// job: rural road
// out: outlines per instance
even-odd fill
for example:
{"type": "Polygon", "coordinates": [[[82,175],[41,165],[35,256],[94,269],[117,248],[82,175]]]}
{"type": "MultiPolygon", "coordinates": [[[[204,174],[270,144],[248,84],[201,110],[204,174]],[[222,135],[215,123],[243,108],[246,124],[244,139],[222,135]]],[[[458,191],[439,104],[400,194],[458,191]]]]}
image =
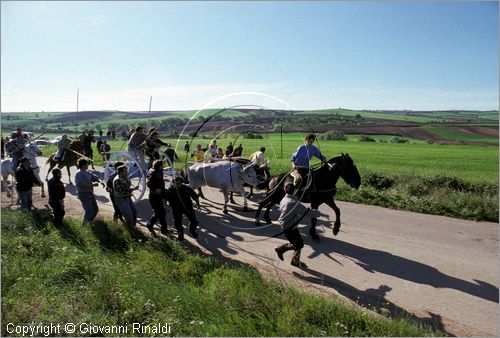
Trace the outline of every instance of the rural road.
{"type": "MultiPolygon", "coordinates": [[[[365,307],[377,309],[382,312],[400,313],[419,320],[434,323],[439,329],[452,335],[463,336],[499,336],[499,225],[495,223],[469,221],[388,209],[372,206],[338,202],[342,215],[342,226],[339,234],[333,237],[331,221],[319,218],[317,228],[322,241],[314,243],[308,235],[309,217],[303,218],[300,227],[306,243],[301,258],[309,267],[303,271],[290,265],[291,252],[287,252],[283,262],[278,259],[274,251],[275,247],[285,242],[284,236],[270,237],[281,232],[277,225],[254,227],[254,212],[240,212],[242,200],[239,196],[234,197],[240,205],[229,208],[229,216],[222,213],[222,195],[214,189],[203,188],[208,200],[201,200],[202,212],[197,215],[201,224],[198,241],[193,240],[186,231],[186,240],[206,252],[220,255],[255,266],[259,271],[282,282],[327,295],[340,295],[365,307]]],[[[67,213],[81,218],[82,212],[73,187],[67,185],[67,213]]],[[[101,211],[100,215],[111,213],[112,207],[106,193],[100,187],[96,193],[101,211]]],[[[152,213],[146,198],[139,202],[139,223],[144,226],[152,213]]],[[[319,209],[330,214],[333,222],[334,212],[324,205],[319,209]]],[[[273,207],[271,215],[273,221],[277,219],[277,210],[273,207]]],[[[168,225],[173,225],[171,212],[167,215],[168,225]]],[[[62,182],[68,182],[65,168],[62,182]]],[[[261,199],[263,195],[257,194],[252,201],[261,199]]],[[[249,207],[255,210],[255,204],[250,200],[249,207]]],[[[45,158],[38,158],[40,164],[45,163],[45,158]]],[[[48,167],[42,167],[43,178],[48,167]]],[[[2,205],[7,200],[2,192],[2,205]]],[[[33,195],[39,196],[37,187],[33,195]]],[[[71,172],[74,180],[75,167],[71,172]]]]}

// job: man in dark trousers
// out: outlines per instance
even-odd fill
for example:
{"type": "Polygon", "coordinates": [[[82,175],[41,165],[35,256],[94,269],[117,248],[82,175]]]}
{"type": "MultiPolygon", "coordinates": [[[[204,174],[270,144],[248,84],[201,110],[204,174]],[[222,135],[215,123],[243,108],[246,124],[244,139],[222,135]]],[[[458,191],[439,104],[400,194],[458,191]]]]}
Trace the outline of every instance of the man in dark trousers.
{"type": "Polygon", "coordinates": [[[116,169],[124,164],[123,162],[116,162],[113,166],[115,170],[115,172],[109,176],[109,177],[106,183],[106,191],[108,191],[112,204],[114,211],[113,220],[116,222],[119,218],[123,223],[123,216],[120,210],[117,206],[114,197],[113,181],[116,176],[117,176],[118,173],[116,169]]]}
{"type": "Polygon", "coordinates": [[[32,207],[32,188],[34,184],[41,186],[41,182],[39,182],[33,172],[29,159],[23,157],[20,161],[19,167],[17,169],[15,173],[16,183],[16,187],[19,197],[21,204],[21,210],[29,211],[32,207]]]}
{"type": "Polygon", "coordinates": [[[283,254],[290,250],[294,250],[294,254],[291,261],[291,265],[301,268],[307,268],[306,264],[300,261],[301,250],[304,246],[304,242],[298,229],[299,221],[309,212],[310,217],[329,216],[320,212],[319,210],[309,209],[304,206],[294,194],[294,187],[293,183],[286,183],[285,188],[286,195],[282,200],[279,207],[280,211],[278,222],[283,230],[285,236],[289,242],[274,249],[280,260],[284,260],[283,254]]]}
{"type": "Polygon", "coordinates": [[[166,194],[167,199],[172,209],[175,227],[176,227],[178,234],[178,240],[180,241],[184,240],[184,233],[182,223],[182,214],[186,215],[189,220],[189,231],[194,238],[198,238],[198,234],[196,233],[196,229],[198,222],[195,216],[192,200],[194,200],[197,204],[198,209],[200,208],[199,197],[193,189],[182,183],[182,179],[180,176],[176,176],[172,185],[167,191],[166,194]]]}
{"type": "Polygon", "coordinates": [[[62,224],[65,213],[64,206],[65,190],[64,185],[61,180],[62,174],[61,170],[58,168],[56,168],[51,171],[53,176],[48,182],[49,204],[53,210],[54,216],[54,226],[61,226],[62,224]]]}
{"type": "Polygon", "coordinates": [[[165,187],[165,183],[163,177],[163,161],[159,160],[153,161],[152,169],[148,172],[147,179],[147,185],[149,189],[149,201],[153,209],[154,213],[152,217],[147,226],[150,232],[154,234],[154,226],[158,220],[161,226],[161,234],[167,234],[168,232],[166,218],[166,212],[164,204],[164,199],[166,191],[165,187]]]}

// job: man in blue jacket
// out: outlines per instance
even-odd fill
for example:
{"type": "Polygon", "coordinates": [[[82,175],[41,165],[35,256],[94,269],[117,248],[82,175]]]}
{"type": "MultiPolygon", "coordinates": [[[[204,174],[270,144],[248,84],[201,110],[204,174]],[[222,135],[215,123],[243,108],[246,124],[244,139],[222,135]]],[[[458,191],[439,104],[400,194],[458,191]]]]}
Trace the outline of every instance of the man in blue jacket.
{"type": "Polygon", "coordinates": [[[291,157],[292,165],[293,169],[291,174],[294,178],[293,185],[294,183],[295,191],[297,192],[302,188],[304,180],[308,175],[310,170],[309,165],[309,161],[313,158],[311,157],[316,157],[322,161],[326,161],[326,157],[322,155],[319,149],[313,144],[316,138],[314,134],[308,134],[305,139],[305,143],[298,147],[291,157]]]}

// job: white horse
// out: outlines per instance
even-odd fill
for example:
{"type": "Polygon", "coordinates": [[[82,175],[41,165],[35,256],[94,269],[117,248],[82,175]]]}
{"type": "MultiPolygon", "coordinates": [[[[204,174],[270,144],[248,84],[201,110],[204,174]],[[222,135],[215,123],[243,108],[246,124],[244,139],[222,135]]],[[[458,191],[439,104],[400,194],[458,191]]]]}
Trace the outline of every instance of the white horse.
{"type": "MultiPolygon", "coordinates": [[[[44,155],[36,143],[27,143],[24,149],[24,157],[29,159],[35,176],[41,184],[41,197],[45,197],[44,186],[43,182],[40,177],[40,168],[36,161],[36,156],[44,155]]],[[[2,179],[1,183],[2,187],[6,190],[8,197],[11,197],[11,191],[8,186],[7,182],[9,175],[15,177],[15,173],[12,167],[12,159],[5,159],[1,161],[1,173],[2,179]]]]}

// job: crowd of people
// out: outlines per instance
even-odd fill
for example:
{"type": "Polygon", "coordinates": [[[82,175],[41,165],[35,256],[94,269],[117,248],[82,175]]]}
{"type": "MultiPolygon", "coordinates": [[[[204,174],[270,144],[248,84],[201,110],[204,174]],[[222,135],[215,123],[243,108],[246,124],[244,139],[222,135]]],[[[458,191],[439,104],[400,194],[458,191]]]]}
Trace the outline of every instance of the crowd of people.
{"type": "MultiPolygon", "coordinates": [[[[146,185],[149,189],[149,200],[153,213],[146,227],[153,233],[156,223],[160,222],[160,233],[165,234],[169,233],[166,218],[168,204],[171,208],[178,241],[184,239],[182,220],[184,215],[189,221],[189,232],[193,238],[198,238],[197,232],[198,222],[193,204],[200,210],[199,197],[193,189],[183,183],[183,177],[175,176],[171,185],[166,187],[163,172],[166,159],[171,166],[178,157],[175,151],[167,153],[164,161],[158,153],[161,145],[173,150],[169,144],[159,140],[157,130],[151,129],[146,135],[141,127],[137,127],[128,139],[128,152],[137,159],[146,168],[144,157],[146,153],[150,159],[146,185]]],[[[83,146],[83,156],[77,162],[78,171],[75,176],[76,193],[84,211],[82,227],[91,222],[97,217],[99,210],[93,188],[100,184],[107,188],[114,210],[114,221],[121,220],[131,232],[137,226],[137,211],[132,198],[133,191],[139,187],[133,187],[129,178],[127,165],[118,161],[114,165],[115,172],[105,182],[101,182],[98,176],[88,170],[90,164],[93,168],[91,143],[95,141],[93,132],[86,130],[77,138],[83,146]]],[[[325,162],[325,157],[314,144],[315,137],[312,133],[306,136],[304,144],[300,145],[291,156],[293,183],[285,186],[286,197],[281,201],[279,222],[289,243],[274,249],[280,260],[284,259],[283,254],[290,250],[295,250],[291,264],[298,267],[306,267],[300,260],[300,253],[303,246],[303,241],[297,228],[299,219],[308,211],[312,217],[327,216],[316,210],[309,210],[299,203],[297,193],[303,186],[310,172],[309,163],[313,156],[325,162]]],[[[29,211],[32,207],[32,187],[41,184],[33,173],[29,160],[23,156],[22,149],[27,141],[19,129],[14,137],[4,145],[6,151],[11,157],[15,171],[16,185],[21,204],[21,210],[29,211]]],[[[48,204],[52,209],[54,217],[54,225],[58,226],[62,224],[65,213],[64,200],[66,195],[60,168],[54,168],[52,172],[52,177],[48,182],[49,199],[48,204]]],[[[243,151],[242,143],[235,148],[231,142],[224,150],[214,140],[204,148],[199,143],[190,155],[197,162],[222,159],[241,156],[243,151]]],[[[64,133],[57,145],[56,158],[60,160],[68,147],[70,140],[64,133]]],[[[264,146],[257,151],[251,154],[248,158],[259,166],[266,165],[264,146]]],[[[110,148],[105,139],[99,145],[101,154],[109,155],[110,148]]],[[[187,141],[183,150],[189,153],[191,145],[187,141]]]]}

